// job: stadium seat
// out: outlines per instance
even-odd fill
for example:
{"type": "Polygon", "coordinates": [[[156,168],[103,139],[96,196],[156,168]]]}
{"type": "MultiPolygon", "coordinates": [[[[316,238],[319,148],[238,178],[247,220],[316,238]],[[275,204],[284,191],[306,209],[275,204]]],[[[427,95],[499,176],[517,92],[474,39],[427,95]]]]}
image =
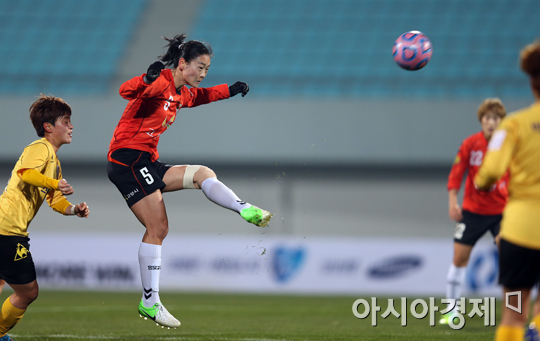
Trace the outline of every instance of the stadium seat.
{"type": "Polygon", "coordinates": [[[208,41],[214,48],[215,56],[212,69],[204,83],[227,82],[242,79],[248,82],[254,96],[313,97],[360,97],[478,98],[508,94],[522,97],[531,95],[517,66],[519,49],[536,38],[540,28],[540,15],[536,0],[523,0],[516,3],[499,1],[481,0],[434,1],[428,0],[298,0],[294,1],[206,0],[201,9],[189,38],[208,41]],[[432,40],[433,56],[428,66],[421,71],[411,72],[399,69],[392,59],[391,51],[393,43],[400,34],[410,30],[421,30],[432,40]]]}
{"type": "Polygon", "coordinates": [[[0,80],[0,94],[33,94],[37,92],[71,94],[104,94],[108,89],[108,84],[114,75],[127,42],[146,3],[146,0],[90,0],[82,1],[60,0],[42,0],[38,1],[26,0],[0,0],[0,63],[5,66],[3,76],[0,80]]]}

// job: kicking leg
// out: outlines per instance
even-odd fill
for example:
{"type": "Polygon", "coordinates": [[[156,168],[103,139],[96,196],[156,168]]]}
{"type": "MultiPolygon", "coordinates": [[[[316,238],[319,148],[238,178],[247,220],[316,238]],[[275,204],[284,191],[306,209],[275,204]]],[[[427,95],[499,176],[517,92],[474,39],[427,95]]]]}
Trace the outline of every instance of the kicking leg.
{"type": "Polygon", "coordinates": [[[215,172],[206,166],[176,166],[169,169],[165,174],[163,180],[166,184],[164,192],[172,191],[187,188],[201,189],[207,198],[213,202],[223,207],[238,213],[247,221],[261,227],[266,226],[273,215],[269,212],[261,209],[242,200],[229,188],[217,179],[215,172]]]}

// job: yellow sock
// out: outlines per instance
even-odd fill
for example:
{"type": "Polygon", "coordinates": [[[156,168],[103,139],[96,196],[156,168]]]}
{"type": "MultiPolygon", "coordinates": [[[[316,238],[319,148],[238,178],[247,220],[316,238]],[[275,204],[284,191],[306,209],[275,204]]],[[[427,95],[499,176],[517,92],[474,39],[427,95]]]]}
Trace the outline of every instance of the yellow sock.
{"type": "Polygon", "coordinates": [[[524,338],[524,329],[525,328],[512,326],[502,325],[497,328],[495,335],[495,341],[510,341],[523,340],[524,338]]]}
{"type": "Polygon", "coordinates": [[[9,296],[4,302],[1,309],[0,316],[0,337],[6,335],[8,331],[14,327],[20,320],[23,316],[26,310],[27,309],[19,309],[13,306],[10,301],[9,296]]]}

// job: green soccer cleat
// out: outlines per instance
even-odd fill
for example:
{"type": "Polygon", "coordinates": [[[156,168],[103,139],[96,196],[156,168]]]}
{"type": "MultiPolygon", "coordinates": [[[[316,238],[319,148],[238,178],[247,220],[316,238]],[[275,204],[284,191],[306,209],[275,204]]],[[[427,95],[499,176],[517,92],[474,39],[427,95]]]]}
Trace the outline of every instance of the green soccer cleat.
{"type": "Polygon", "coordinates": [[[175,329],[181,325],[180,321],[179,321],[171,314],[167,310],[161,303],[156,303],[152,308],[146,308],[143,303],[142,298],[138,310],[140,316],[146,320],[149,318],[155,322],[163,328],[167,327],[168,329],[173,328],[175,329]]]}
{"type": "Polygon", "coordinates": [[[273,215],[268,211],[259,208],[255,206],[251,206],[251,207],[243,209],[240,214],[247,222],[252,223],[260,227],[267,227],[268,223],[273,215]]]}
{"type": "Polygon", "coordinates": [[[440,320],[439,319],[439,324],[443,325],[447,325],[450,324],[451,319],[455,317],[453,312],[450,312],[442,316],[440,320]]]}

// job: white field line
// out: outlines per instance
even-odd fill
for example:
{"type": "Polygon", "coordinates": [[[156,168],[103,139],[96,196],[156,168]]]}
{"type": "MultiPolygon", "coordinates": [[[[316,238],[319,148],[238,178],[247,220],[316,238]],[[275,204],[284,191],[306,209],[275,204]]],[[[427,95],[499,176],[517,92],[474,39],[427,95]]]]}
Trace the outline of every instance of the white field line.
{"type": "MultiPolygon", "coordinates": [[[[137,305],[131,306],[116,306],[109,305],[105,306],[56,306],[30,307],[26,313],[47,313],[68,312],[72,312],[117,311],[127,311],[136,310],[137,305]]],[[[241,310],[245,307],[240,307],[216,305],[192,305],[181,307],[175,305],[167,306],[168,311],[169,310],[181,309],[185,311],[220,311],[241,310]]]]}
{"type": "MultiPolygon", "coordinates": [[[[39,339],[44,338],[67,339],[94,340],[113,340],[132,339],[127,337],[117,336],[108,336],[104,335],[90,336],[70,335],[66,334],[40,335],[23,335],[11,334],[9,335],[18,339],[39,339]]],[[[199,337],[137,337],[136,340],[161,340],[172,341],[176,340],[181,341],[195,341],[208,340],[208,336],[203,336],[199,337]]],[[[212,337],[212,340],[221,341],[286,341],[288,340],[276,339],[269,339],[247,338],[237,338],[233,339],[227,338],[216,338],[212,337]]]]}

